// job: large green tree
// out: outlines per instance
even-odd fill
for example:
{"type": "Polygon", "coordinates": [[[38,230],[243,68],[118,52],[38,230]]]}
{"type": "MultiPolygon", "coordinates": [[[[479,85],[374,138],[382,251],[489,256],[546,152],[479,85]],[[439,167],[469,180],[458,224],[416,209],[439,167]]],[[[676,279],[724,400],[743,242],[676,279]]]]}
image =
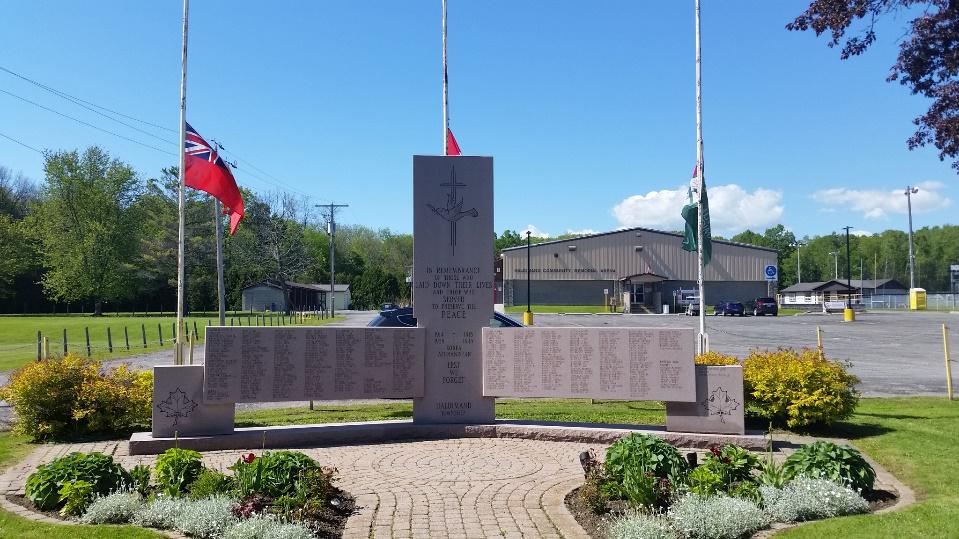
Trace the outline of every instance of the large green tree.
{"type": "Polygon", "coordinates": [[[46,270],[42,278],[43,287],[49,296],[64,301],[93,300],[96,314],[102,313],[102,303],[129,298],[134,294],[134,264],[137,254],[141,219],[136,203],[140,188],[137,176],[131,167],[115,159],[102,149],[92,146],[81,154],[77,151],[49,153],[45,159],[45,182],[42,188],[42,200],[37,204],[35,213],[29,217],[31,232],[37,239],[42,264],[46,270]]]}

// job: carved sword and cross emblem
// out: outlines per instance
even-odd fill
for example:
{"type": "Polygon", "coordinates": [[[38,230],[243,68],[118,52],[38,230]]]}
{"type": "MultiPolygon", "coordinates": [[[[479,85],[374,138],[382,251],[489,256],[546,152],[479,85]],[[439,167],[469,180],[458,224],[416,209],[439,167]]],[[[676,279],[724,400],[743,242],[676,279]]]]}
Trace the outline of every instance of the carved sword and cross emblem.
{"type": "Polygon", "coordinates": [[[457,187],[467,187],[467,184],[457,182],[456,177],[455,166],[451,170],[450,181],[439,185],[448,188],[446,207],[437,207],[431,204],[427,204],[430,210],[450,224],[450,241],[451,251],[455,254],[458,221],[466,217],[478,217],[478,212],[474,207],[464,211],[464,199],[458,197],[457,192],[457,187]]]}

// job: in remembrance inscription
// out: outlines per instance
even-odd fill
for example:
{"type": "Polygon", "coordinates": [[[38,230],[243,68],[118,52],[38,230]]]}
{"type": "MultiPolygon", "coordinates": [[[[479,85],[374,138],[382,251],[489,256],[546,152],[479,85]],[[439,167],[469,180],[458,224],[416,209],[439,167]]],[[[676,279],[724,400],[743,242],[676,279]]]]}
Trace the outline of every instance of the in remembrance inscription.
{"type": "Polygon", "coordinates": [[[492,157],[473,157],[414,156],[414,312],[418,326],[427,330],[424,387],[423,397],[414,400],[414,421],[430,423],[450,422],[474,423],[489,422],[494,419],[494,399],[483,397],[480,330],[488,325],[493,312],[493,202],[492,157]]]}
{"type": "Polygon", "coordinates": [[[274,328],[208,327],[207,334],[204,386],[204,401],[213,403],[370,398],[413,398],[422,394],[422,378],[425,332],[417,328],[340,328],[280,327],[274,328]]]}
{"type": "Polygon", "coordinates": [[[571,398],[581,397],[632,400],[664,400],[689,403],[697,398],[693,358],[694,334],[692,329],[635,328],[483,328],[484,395],[496,397],[548,397],[571,398]]]}

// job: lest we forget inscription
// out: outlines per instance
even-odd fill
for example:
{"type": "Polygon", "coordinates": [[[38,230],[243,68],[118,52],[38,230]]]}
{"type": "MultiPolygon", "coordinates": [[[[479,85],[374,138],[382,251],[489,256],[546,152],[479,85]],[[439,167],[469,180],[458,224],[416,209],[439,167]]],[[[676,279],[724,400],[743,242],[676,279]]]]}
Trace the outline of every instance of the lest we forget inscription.
{"type": "Polygon", "coordinates": [[[422,395],[424,344],[424,330],[416,328],[280,327],[272,328],[252,327],[209,327],[206,334],[205,373],[203,383],[205,403],[257,402],[375,398],[412,398],[422,395]]]}
{"type": "Polygon", "coordinates": [[[414,239],[413,306],[418,326],[426,329],[423,396],[414,399],[413,421],[428,423],[484,423],[494,421],[494,399],[484,397],[482,391],[482,367],[481,330],[488,325],[493,312],[493,162],[491,157],[470,157],[413,156],[414,239]]]}
{"type": "Polygon", "coordinates": [[[594,398],[632,400],[660,400],[690,402],[696,399],[696,382],[694,374],[694,333],[692,329],[624,328],[483,328],[484,395],[498,397],[594,398]]]}

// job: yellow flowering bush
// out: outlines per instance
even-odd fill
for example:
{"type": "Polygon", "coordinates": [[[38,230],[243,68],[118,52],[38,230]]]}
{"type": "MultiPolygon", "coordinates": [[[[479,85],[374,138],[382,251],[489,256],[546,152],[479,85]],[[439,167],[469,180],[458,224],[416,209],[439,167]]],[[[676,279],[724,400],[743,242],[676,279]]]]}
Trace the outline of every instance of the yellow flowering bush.
{"type": "Polygon", "coordinates": [[[704,354],[700,354],[695,357],[695,364],[700,365],[720,366],[733,365],[739,365],[740,361],[737,357],[713,351],[710,351],[704,354]]]}
{"type": "Polygon", "coordinates": [[[68,356],[29,363],[11,375],[9,385],[0,389],[0,397],[13,405],[18,417],[15,430],[38,441],[92,433],[113,433],[127,431],[139,425],[148,425],[151,418],[153,376],[151,372],[133,372],[123,365],[105,374],[100,373],[101,362],[73,355],[68,356]]]}
{"type": "Polygon", "coordinates": [[[805,348],[800,350],[789,349],[769,350],[752,350],[743,361],[744,369],[744,385],[748,413],[793,428],[814,425],[827,425],[850,416],[858,405],[859,395],[854,386],[859,382],[858,378],[846,371],[847,363],[820,358],[817,350],[805,348]]]}

